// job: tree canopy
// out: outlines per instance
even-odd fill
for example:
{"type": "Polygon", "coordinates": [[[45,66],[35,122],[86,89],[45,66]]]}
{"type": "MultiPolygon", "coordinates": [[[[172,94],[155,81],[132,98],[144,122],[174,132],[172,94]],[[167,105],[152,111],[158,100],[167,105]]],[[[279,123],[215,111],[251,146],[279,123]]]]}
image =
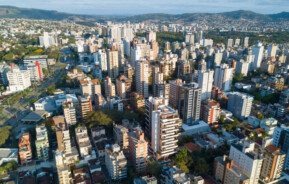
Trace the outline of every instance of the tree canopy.
{"type": "Polygon", "coordinates": [[[11,132],[10,132],[12,128],[11,126],[3,126],[5,127],[1,127],[0,130],[0,146],[1,146],[6,143],[7,140],[9,139],[10,135],[11,132]]]}
{"type": "Polygon", "coordinates": [[[89,112],[86,118],[85,117],[85,121],[90,127],[97,126],[107,126],[112,125],[113,120],[106,114],[102,111],[98,110],[100,111],[95,111],[89,112]]]}
{"type": "Polygon", "coordinates": [[[147,168],[148,174],[152,175],[158,178],[159,178],[159,177],[161,173],[161,169],[162,167],[157,161],[153,160],[149,160],[148,163],[147,168]]]}
{"type": "Polygon", "coordinates": [[[184,172],[187,173],[189,173],[189,169],[188,167],[192,160],[189,154],[187,149],[186,148],[182,148],[176,155],[174,160],[179,168],[184,172]]]}

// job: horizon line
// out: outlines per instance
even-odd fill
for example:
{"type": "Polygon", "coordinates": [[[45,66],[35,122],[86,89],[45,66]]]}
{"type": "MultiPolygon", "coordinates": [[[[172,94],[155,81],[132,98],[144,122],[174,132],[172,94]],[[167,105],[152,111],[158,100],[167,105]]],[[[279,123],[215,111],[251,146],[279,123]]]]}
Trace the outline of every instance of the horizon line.
{"type": "Polygon", "coordinates": [[[260,13],[250,10],[241,9],[229,11],[215,12],[193,12],[175,13],[170,13],[156,12],[137,14],[92,14],[76,13],[61,11],[53,9],[49,9],[33,8],[22,7],[18,6],[8,5],[1,5],[0,3],[0,7],[8,7],[13,8],[37,10],[50,11],[54,11],[60,13],[76,15],[87,16],[135,16],[142,15],[155,14],[174,15],[193,14],[218,14],[225,13],[236,12],[241,11],[250,12],[262,15],[272,15],[284,13],[289,13],[289,11],[281,11],[277,13],[260,13]]]}

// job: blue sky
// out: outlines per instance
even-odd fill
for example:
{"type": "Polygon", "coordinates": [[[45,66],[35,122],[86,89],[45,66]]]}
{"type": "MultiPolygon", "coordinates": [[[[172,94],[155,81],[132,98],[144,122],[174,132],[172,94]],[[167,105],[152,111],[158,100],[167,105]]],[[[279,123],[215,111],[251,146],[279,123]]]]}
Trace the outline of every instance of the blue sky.
{"type": "Polygon", "coordinates": [[[208,13],[215,12],[221,12],[237,10],[250,10],[255,12],[268,14],[273,13],[278,13],[284,11],[289,11],[289,0],[0,0],[0,5],[9,5],[21,7],[54,10],[71,13],[101,15],[117,15],[115,14],[127,15],[149,13],[167,13],[176,14],[183,13],[204,12],[208,13]]]}

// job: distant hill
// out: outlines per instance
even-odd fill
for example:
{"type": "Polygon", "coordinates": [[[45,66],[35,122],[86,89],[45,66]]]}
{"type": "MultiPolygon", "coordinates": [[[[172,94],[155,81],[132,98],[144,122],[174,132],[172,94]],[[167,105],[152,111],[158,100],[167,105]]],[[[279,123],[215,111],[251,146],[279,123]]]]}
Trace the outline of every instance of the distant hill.
{"type": "Polygon", "coordinates": [[[55,20],[72,20],[78,22],[90,22],[97,21],[102,22],[104,21],[109,17],[105,16],[98,16],[84,15],[65,13],[52,10],[31,9],[29,8],[21,8],[10,6],[0,6],[0,18],[21,18],[34,19],[55,20]]]}
{"type": "Polygon", "coordinates": [[[96,22],[94,21],[103,22],[108,20],[119,21],[129,21],[133,22],[148,21],[156,21],[161,22],[165,21],[176,22],[189,22],[206,19],[212,21],[217,18],[219,19],[238,20],[245,19],[251,21],[258,21],[262,22],[269,21],[289,21],[289,12],[283,12],[275,14],[261,14],[250,11],[246,11],[242,10],[229,12],[219,13],[195,13],[175,14],[171,14],[155,13],[138,15],[130,16],[106,16],[86,15],[82,15],[65,13],[51,10],[45,10],[24,8],[20,8],[11,6],[0,6],[0,18],[22,18],[35,19],[58,20],[72,20],[82,22],[96,22]]]}
{"type": "Polygon", "coordinates": [[[282,20],[289,21],[289,12],[284,12],[276,14],[262,14],[253,12],[251,11],[240,10],[236,11],[219,13],[190,13],[171,15],[173,14],[147,14],[131,16],[123,18],[122,20],[127,20],[139,22],[137,21],[149,21],[147,20],[154,21],[179,21],[188,22],[203,19],[225,18],[228,19],[237,20],[244,19],[248,20],[269,21],[280,21],[282,20]]]}
{"type": "Polygon", "coordinates": [[[66,19],[73,16],[72,14],[63,13],[55,11],[47,10],[31,9],[14,7],[10,6],[0,6],[0,18],[19,18],[38,19],[42,19],[57,20],[61,20],[66,19]]]}

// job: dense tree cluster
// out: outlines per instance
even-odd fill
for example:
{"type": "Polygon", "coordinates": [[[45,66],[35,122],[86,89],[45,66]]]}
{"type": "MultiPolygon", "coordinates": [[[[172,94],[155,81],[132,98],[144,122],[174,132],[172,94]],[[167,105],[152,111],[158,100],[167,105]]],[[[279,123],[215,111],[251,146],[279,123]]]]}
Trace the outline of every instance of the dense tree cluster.
{"type": "Polygon", "coordinates": [[[12,127],[10,126],[4,126],[0,128],[0,146],[6,143],[10,136],[11,131],[12,127]]]}

